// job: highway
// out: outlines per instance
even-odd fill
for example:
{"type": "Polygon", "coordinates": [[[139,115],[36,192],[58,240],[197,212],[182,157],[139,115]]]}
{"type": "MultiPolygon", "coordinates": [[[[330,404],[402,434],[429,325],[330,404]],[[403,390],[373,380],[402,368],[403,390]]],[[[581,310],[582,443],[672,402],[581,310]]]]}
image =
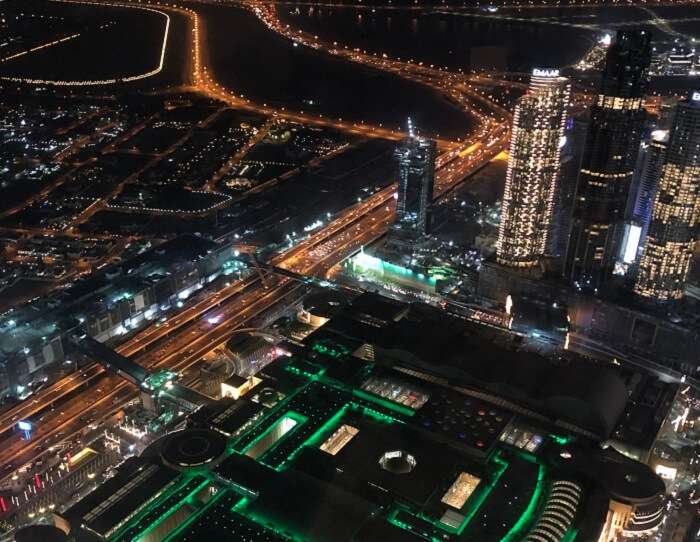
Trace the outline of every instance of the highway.
{"type": "MultiPolygon", "coordinates": [[[[0,481],[8,478],[22,465],[34,461],[59,442],[76,439],[89,424],[99,422],[137,397],[134,386],[106,372],[95,363],[42,390],[26,401],[0,414],[0,432],[4,432],[0,446],[0,481]],[[19,432],[9,432],[18,419],[40,418],[30,441],[23,441],[19,432]]],[[[285,277],[268,286],[257,275],[227,286],[169,318],[161,326],[153,324],[119,347],[117,351],[150,369],[166,369],[181,372],[198,363],[204,354],[227,340],[232,333],[292,295],[301,286],[295,281],[285,277]],[[220,320],[218,324],[208,323],[207,314],[216,314],[220,320]]],[[[438,157],[435,188],[435,198],[445,194],[466,177],[487,163],[507,146],[509,135],[506,126],[511,114],[470,87],[467,80],[447,79],[445,72],[419,66],[408,66],[383,60],[378,67],[440,87],[466,106],[478,102],[481,125],[467,142],[440,142],[445,152],[438,157]]],[[[343,259],[384,234],[394,219],[395,183],[342,212],[330,223],[303,241],[272,259],[271,264],[302,274],[323,277],[343,259]]],[[[193,81],[198,89],[231,105],[298,122],[328,125],[364,136],[397,139],[405,135],[398,132],[327,119],[310,118],[305,115],[277,111],[255,105],[218,85],[204,63],[200,39],[203,26],[195,11],[189,8],[148,4],[187,15],[191,20],[193,81]]],[[[350,55],[350,61],[367,61],[362,55],[350,55]]]]}
{"type": "MultiPolygon", "coordinates": [[[[148,348],[153,343],[176,331],[183,326],[195,319],[202,316],[226,300],[254,284],[259,279],[247,279],[223,288],[205,299],[186,308],[160,325],[154,323],[114,350],[121,354],[128,357],[148,348]]],[[[17,421],[31,418],[72,392],[104,373],[104,369],[95,363],[87,366],[80,371],[67,376],[36,393],[26,400],[10,409],[0,413],[0,435],[13,428],[17,421]]]]}
{"type": "MultiPolygon", "coordinates": [[[[482,138],[500,122],[510,120],[510,112],[483,95],[467,76],[412,62],[407,62],[378,55],[370,55],[356,49],[342,48],[335,44],[321,42],[318,38],[290,28],[279,21],[273,5],[253,0],[247,0],[241,4],[251,11],[271,30],[295,42],[350,61],[366,65],[430,87],[477,119],[478,125],[476,130],[457,141],[437,139],[438,147],[442,150],[462,150],[482,138]]],[[[192,32],[191,55],[192,72],[191,77],[195,88],[201,92],[235,107],[295,122],[332,128],[356,135],[396,140],[406,137],[406,133],[381,127],[325,117],[321,114],[313,115],[269,107],[264,104],[256,104],[241,94],[226,88],[217,80],[208,63],[208,52],[206,44],[206,23],[194,7],[172,7],[155,3],[147,4],[167,9],[173,9],[190,17],[192,32]]],[[[213,0],[200,0],[200,3],[218,3],[213,0]]],[[[488,81],[481,79],[480,84],[488,81]]]]}
{"type": "MultiPolygon", "coordinates": [[[[118,348],[118,352],[151,369],[165,368],[179,372],[198,362],[204,354],[225,341],[233,331],[281,301],[300,286],[290,279],[284,277],[268,289],[257,276],[234,283],[175,315],[159,326],[152,325],[118,348]],[[202,317],[214,310],[221,323],[213,325],[202,317]]],[[[0,428],[9,429],[18,420],[50,411],[51,405],[60,399],[62,403],[52,415],[39,424],[30,442],[25,442],[17,432],[5,436],[0,451],[0,463],[6,467],[0,471],[0,479],[11,476],[17,467],[34,460],[60,441],[74,438],[89,423],[103,419],[135,397],[136,392],[133,386],[113,375],[109,375],[93,363],[81,372],[67,377],[38,393],[31,399],[4,413],[0,419],[0,428]]],[[[341,213],[339,217],[300,243],[274,258],[271,263],[302,274],[324,276],[332,267],[357,250],[385,233],[394,216],[393,194],[396,186],[391,185],[341,213]]],[[[503,149],[508,140],[505,132],[494,144],[469,154],[441,157],[436,179],[436,196],[443,193],[462,180],[469,171],[478,168],[503,149]]]]}
{"type": "MultiPolygon", "coordinates": [[[[283,278],[268,289],[257,276],[237,282],[180,313],[169,318],[166,323],[158,327],[152,326],[116,350],[123,355],[130,356],[137,362],[150,369],[166,368],[180,373],[200,361],[201,357],[212,349],[226,341],[233,331],[280,302],[301,286],[291,279],[283,278]],[[208,311],[213,311],[220,319],[220,324],[210,324],[204,316],[208,311]],[[164,339],[157,346],[157,350],[146,348],[159,339],[164,339]]],[[[75,438],[88,424],[105,418],[134,398],[137,393],[133,386],[115,375],[108,374],[95,363],[85,369],[60,381],[3,415],[3,422],[11,426],[14,420],[49,411],[49,416],[37,425],[30,441],[24,441],[18,432],[11,433],[3,439],[0,451],[0,479],[11,476],[17,467],[34,460],[60,441],[75,438]],[[51,412],[50,404],[62,398],[62,404],[51,412]],[[71,397],[65,397],[75,390],[71,397]]],[[[368,242],[382,233],[385,226],[367,228],[357,224],[350,230],[345,229],[346,220],[340,220],[341,227],[333,226],[331,232],[345,232],[332,245],[322,244],[326,236],[317,234],[307,247],[327,246],[323,254],[296,268],[305,274],[324,273],[340,260],[357,249],[358,243],[368,242]],[[363,230],[363,236],[347,235],[348,231],[357,232],[363,230]]],[[[366,216],[352,212],[356,222],[375,217],[371,214],[366,216]]],[[[387,215],[386,207],[379,210],[387,215]]],[[[295,246],[291,251],[298,253],[295,246]]]]}

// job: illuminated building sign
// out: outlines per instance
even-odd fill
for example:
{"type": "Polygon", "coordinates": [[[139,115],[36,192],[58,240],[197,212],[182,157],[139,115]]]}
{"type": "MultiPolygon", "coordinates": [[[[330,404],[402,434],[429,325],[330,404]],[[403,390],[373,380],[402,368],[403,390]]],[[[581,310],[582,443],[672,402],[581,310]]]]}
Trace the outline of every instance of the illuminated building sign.
{"type": "Polygon", "coordinates": [[[674,481],[676,477],[677,473],[677,469],[675,468],[662,465],[658,464],[655,469],[656,474],[665,480],[674,481]]]}
{"type": "Polygon", "coordinates": [[[401,267],[366,253],[361,252],[346,262],[345,266],[354,276],[362,276],[364,280],[368,280],[379,283],[401,286],[406,288],[434,293],[436,288],[437,280],[435,276],[426,276],[425,274],[401,267]]]}
{"type": "Polygon", "coordinates": [[[692,94],[692,101],[700,101],[700,92],[696,91],[695,90],[692,94]]]}
{"type": "Polygon", "coordinates": [[[532,76],[547,77],[558,77],[560,73],[558,69],[543,69],[535,68],[532,72],[532,76]]]}
{"type": "Polygon", "coordinates": [[[632,263],[636,260],[638,248],[640,243],[642,230],[640,226],[633,224],[625,225],[626,228],[623,252],[623,261],[628,264],[632,263]]]}

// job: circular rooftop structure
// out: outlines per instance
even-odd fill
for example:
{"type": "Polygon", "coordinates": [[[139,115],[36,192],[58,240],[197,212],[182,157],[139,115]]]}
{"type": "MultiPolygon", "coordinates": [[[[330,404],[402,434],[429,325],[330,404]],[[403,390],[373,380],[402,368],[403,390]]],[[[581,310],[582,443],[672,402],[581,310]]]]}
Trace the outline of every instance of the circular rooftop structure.
{"type": "Polygon", "coordinates": [[[611,447],[605,449],[572,446],[561,448],[557,447],[551,448],[548,457],[549,463],[565,470],[573,470],[596,482],[607,491],[611,498],[621,503],[632,505],[642,505],[656,503],[659,496],[665,494],[665,486],[663,480],[646,464],[630,459],[611,447]]]}
{"type": "Polygon", "coordinates": [[[663,480],[647,465],[636,461],[622,462],[608,460],[602,462],[601,477],[614,499],[627,504],[641,504],[653,502],[666,491],[663,480]]]}
{"type": "Polygon", "coordinates": [[[66,534],[60,529],[51,525],[30,525],[22,528],[16,531],[14,537],[15,542],[66,542],[68,539],[66,534]]]}
{"type": "Polygon", "coordinates": [[[215,463],[222,457],[226,450],[227,439],[222,435],[209,429],[191,428],[174,433],[168,436],[161,449],[161,457],[167,465],[179,470],[207,466],[215,463]]]}
{"type": "Polygon", "coordinates": [[[414,456],[402,450],[387,451],[380,457],[379,462],[380,467],[384,470],[396,474],[408,474],[414,469],[417,464],[414,456]]]}

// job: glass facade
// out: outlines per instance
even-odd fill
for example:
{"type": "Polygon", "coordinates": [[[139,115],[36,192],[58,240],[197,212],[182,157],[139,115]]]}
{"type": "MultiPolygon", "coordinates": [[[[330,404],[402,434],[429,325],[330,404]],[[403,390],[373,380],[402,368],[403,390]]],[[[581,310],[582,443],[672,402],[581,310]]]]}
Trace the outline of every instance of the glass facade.
{"type": "Polygon", "coordinates": [[[678,106],[662,172],[654,200],[651,222],[635,286],[635,293],[651,300],[662,302],[681,298],[689,270],[700,214],[700,95],[697,100],[691,98],[678,106]]]}
{"type": "Polygon", "coordinates": [[[435,170],[436,146],[435,142],[415,136],[411,134],[395,152],[399,165],[399,181],[397,199],[397,210],[396,227],[402,230],[406,230],[420,234],[428,233],[430,222],[429,212],[433,197],[435,170]]]}
{"type": "Polygon", "coordinates": [[[651,53],[651,35],[645,30],[618,31],[615,42],[608,51],[600,92],[591,110],[590,124],[582,161],[574,207],[572,226],[565,268],[567,278],[582,289],[596,290],[612,275],[623,235],[625,213],[646,114],[643,108],[643,97],[646,90],[651,53]]]}

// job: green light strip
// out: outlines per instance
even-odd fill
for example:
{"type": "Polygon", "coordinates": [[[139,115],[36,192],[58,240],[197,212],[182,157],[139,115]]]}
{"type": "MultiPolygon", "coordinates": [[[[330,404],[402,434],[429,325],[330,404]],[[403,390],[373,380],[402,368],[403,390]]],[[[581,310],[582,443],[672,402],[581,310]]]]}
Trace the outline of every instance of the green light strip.
{"type": "Polygon", "coordinates": [[[422,515],[416,515],[408,508],[406,508],[402,505],[396,505],[397,507],[391,512],[387,518],[388,522],[402,529],[412,533],[431,542],[443,542],[431,533],[420,531],[417,528],[402,521],[397,518],[398,514],[402,511],[414,517],[418,520],[426,522],[439,529],[443,525],[433,519],[422,515]]]}
{"type": "Polygon", "coordinates": [[[320,379],[323,374],[325,373],[326,369],[324,368],[319,368],[319,371],[316,373],[310,373],[299,368],[295,366],[289,364],[284,367],[288,371],[299,376],[302,376],[310,380],[314,381],[320,379]]]}
{"type": "Polygon", "coordinates": [[[354,396],[356,396],[385,408],[409,417],[415,415],[416,411],[402,405],[376,395],[355,388],[352,392],[354,396]]]}
{"type": "Polygon", "coordinates": [[[327,435],[331,433],[334,428],[346,412],[350,404],[345,404],[331,417],[323,424],[298,447],[289,455],[287,459],[282,465],[283,466],[292,461],[301,450],[302,448],[320,445],[327,435]]]}
{"type": "MultiPolygon", "coordinates": [[[[499,479],[508,467],[508,463],[501,458],[499,454],[498,454],[493,457],[492,461],[499,467],[495,474],[492,481],[483,489],[470,505],[470,510],[461,525],[456,531],[460,536],[476,514],[480,509],[486,499],[490,494],[493,489],[498,483],[499,479]]],[[[444,529],[450,532],[455,532],[455,530],[445,525],[440,523],[440,526],[444,529]]]]}
{"type": "Polygon", "coordinates": [[[361,412],[365,415],[383,423],[392,423],[396,422],[401,423],[405,423],[401,420],[393,417],[387,414],[371,408],[352,403],[354,409],[362,411],[361,412]]]}
{"type": "Polygon", "coordinates": [[[569,437],[565,437],[550,433],[549,436],[553,441],[562,446],[567,444],[573,439],[569,437]]]}
{"type": "Polygon", "coordinates": [[[242,497],[231,509],[231,511],[238,512],[245,509],[250,500],[248,497],[242,497]]]}
{"type": "Polygon", "coordinates": [[[574,542],[578,534],[578,530],[572,527],[567,532],[562,540],[562,542],[574,542]]]}
{"type": "Polygon", "coordinates": [[[312,346],[312,350],[313,350],[319,353],[336,359],[340,359],[349,355],[350,351],[344,345],[338,344],[329,345],[327,339],[324,343],[322,339],[321,341],[317,342],[312,346]]]}
{"type": "Polygon", "coordinates": [[[163,542],[172,542],[187,528],[199,517],[224,495],[227,492],[224,490],[220,490],[199,510],[191,515],[190,517],[167,536],[163,542]]]}
{"type": "Polygon", "coordinates": [[[388,518],[388,522],[402,529],[403,530],[407,531],[422,537],[422,536],[414,531],[411,526],[395,518],[396,514],[394,514],[393,517],[388,518]]]}
{"type": "Polygon", "coordinates": [[[293,411],[289,411],[272,424],[249,444],[243,451],[244,455],[248,455],[248,452],[287,419],[290,419],[297,423],[285,432],[267,448],[262,451],[259,455],[253,456],[248,456],[256,460],[260,460],[300,426],[308,420],[307,417],[293,411]]]}
{"type": "Polygon", "coordinates": [[[537,509],[541,494],[544,488],[544,481],[546,470],[544,466],[540,464],[539,468],[537,481],[530,500],[526,509],[512,528],[501,540],[501,542],[511,542],[523,539],[525,529],[530,527],[535,519],[534,515],[537,509]]]}
{"type": "MultiPolygon", "coordinates": [[[[119,529],[118,533],[108,538],[115,542],[121,539],[120,537],[128,530],[135,527],[156,508],[184,489],[186,485],[190,482],[191,478],[187,478],[179,483],[176,488],[166,494],[153,503],[150,503],[136,518],[129,521],[126,525],[119,529]]],[[[159,515],[156,521],[142,531],[138,538],[143,537],[144,534],[150,531],[183,504],[190,496],[198,491],[210,481],[203,480],[196,488],[189,492],[179,500],[163,514],[159,515]]]]}
{"type": "MultiPolygon", "coordinates": [[[[156,528],[180,508],[185,505],[185,502],[192,498],[193,495],[202,490],[205,486],[209,484],[209,480],[205,480],[196,487],[193,491],[189,492],[186,496],[173,506],[164,514],[160,515],[158,519],[142,532],[138,535],[138,540],[142,539],[150,532],[156,528]]],[[[192,515],[196,515],[195,511],[192,515]]]]}

